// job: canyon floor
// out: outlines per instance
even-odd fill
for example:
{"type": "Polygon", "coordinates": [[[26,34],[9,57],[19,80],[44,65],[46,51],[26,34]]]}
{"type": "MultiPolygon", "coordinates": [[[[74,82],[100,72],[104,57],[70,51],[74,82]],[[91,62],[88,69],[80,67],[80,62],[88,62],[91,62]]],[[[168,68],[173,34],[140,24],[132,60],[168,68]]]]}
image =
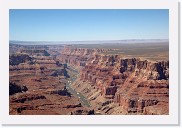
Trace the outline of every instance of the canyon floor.
{"type": "Polygon", "coordinates": [[[9,47],[10,51],[9,60],[9,114],[12,115],[169,115],[169,43],[167,42],[158,43],[113,43],[91,44],[47,45],[28,45],[10,44],[9,47]]]}

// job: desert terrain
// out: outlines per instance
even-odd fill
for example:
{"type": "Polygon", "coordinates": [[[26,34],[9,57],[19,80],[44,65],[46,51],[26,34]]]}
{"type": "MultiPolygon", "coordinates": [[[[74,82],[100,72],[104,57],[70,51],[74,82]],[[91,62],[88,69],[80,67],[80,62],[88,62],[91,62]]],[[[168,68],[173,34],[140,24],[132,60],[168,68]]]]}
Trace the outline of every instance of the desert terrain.
{"type": "Polygon", "coordinates": [[[155,42],[143,43],[115,43],[75,44],[61,44],[53,45],[49,44],[43,45],[38,45],[9,44],[9,114],[12,115],[169,115],[169,42],[155,42]]]}

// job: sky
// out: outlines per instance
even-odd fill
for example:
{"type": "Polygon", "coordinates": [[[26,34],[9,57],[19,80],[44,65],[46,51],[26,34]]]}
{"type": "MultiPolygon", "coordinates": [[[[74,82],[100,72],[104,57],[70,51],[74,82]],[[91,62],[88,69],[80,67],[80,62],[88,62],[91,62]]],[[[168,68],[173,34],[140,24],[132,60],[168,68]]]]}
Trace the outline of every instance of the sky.
{"type": "Polygon", "coordinates": [[[9,36],[10,40],[33,41],[81,41],[104,40],[116,40],[139,39],[169,39],[169,13],[168,9],[60,9],[56,10],[52,9],[11,9],[9,12],[9,36]]]}

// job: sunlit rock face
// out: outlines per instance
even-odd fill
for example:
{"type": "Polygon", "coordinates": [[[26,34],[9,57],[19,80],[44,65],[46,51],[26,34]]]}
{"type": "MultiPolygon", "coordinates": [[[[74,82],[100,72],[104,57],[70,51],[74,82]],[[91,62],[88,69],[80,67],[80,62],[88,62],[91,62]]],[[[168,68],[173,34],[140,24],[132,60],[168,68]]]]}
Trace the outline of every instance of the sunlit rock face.
{"type": "MultiPolygon", "coordinates": [[[[101,49],[94,50],[84,49],[72,49],[68,47],[64,49],[64,53],[62,56],[62,61],[78,67],[82,67],[80,71],[80,81],[86,82],[91,84],[95,88],[99,90],[101,96],[108,101],[112,99],[115,104],[119,104],[119,111],[123,114],[169,114],[168,108],[169,98],[169,61],[153,62],[146,60],[142,60],[138,58],[123,58],[118,55],[106,55],[101,53],[105,51],[101,49]],[[158,109],[162,107],[164,109],[158,109]]],[[[83,83],[82,88],[88,88],[83,83]]],[[[87,90],[87,92],[92,92],[90,91],[87,90]]]]}

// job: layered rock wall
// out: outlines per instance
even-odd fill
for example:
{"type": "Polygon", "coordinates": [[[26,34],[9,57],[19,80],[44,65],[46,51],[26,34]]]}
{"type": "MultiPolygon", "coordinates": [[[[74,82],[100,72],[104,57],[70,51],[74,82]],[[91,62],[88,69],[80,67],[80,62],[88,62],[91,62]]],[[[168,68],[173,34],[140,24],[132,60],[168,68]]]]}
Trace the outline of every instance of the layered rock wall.
{"type": "Polygon", "coordinates": [[[95,53],[94,50],[82,49],[73,49],[67,48],[63,53],[62,57],[62,61],[70,64],[75,66],[82,67],[80,70],[80,76],[79,81],[83,82],[79,87],[84,89],[82,90],[87,90],[89,96],[95,94],[89,94],[89,92],[93,92],[87,88],[86,84],[83,83],[88,83],[96,89],[99,90],[100,96],[104,98],[107,102],[112,100],[115,104],[119,104],[119,112],[123,114],[168,114],[169,86],[169,61],[151,62],[146,60],[142,60],[139,58],[123,58],[118,55],[109,55],[99,54],[98,49],[95,53]],[[159,108],[164,106],[164,109],[159,112],[155,108],[159,108]],[[156,111],[150,110],[154,107],[156,111]],[[84,62],[84,65],[80,64],[84,62]]]}

